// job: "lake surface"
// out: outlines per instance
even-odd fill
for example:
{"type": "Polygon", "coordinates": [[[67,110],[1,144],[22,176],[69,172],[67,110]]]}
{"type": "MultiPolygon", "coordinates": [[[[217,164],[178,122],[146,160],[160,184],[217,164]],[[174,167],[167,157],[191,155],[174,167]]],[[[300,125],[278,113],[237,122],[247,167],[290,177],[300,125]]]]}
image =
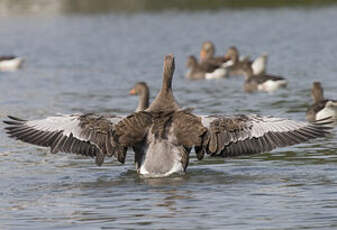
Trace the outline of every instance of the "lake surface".
{"type": "MultiPolygon", "coordinates": [[[[128,96],[128,92],[137,81],[147,81],[153,97],[159,89],[161,82],[163,56],[172,52],[176,58],[176,70],[174,80],[174,92],[181,105],[195,108],[195,112],[200,114],[223,113],[258,113],[304,120],[307,106],[311,104],[311,85],[314,80],[322,81],[326,97],[337,99],[337,6],[319,8],[292,8],[203,11],[194,12],[182,11],[166,11],[159,13],[113,14],[58,14],[40,16],[32,14],[0,17],[0,54],[14,54],[26,57],[24,69],[11,73],[0,73],[0,117],[2,121],[9,114],[29,119],[35,119],[58,113],[93,112],[128,114],[136,108],[138,98],[128,96]],[[236,45],[242,54],[255,57],[266,51],[269,55],[268,72],[285,76],[289,79],[289,87],[273,94],[245,94],[242,89],[243,79],[238,77],[227,80],[207,81],[189,81],[184,78],[186,57],[191,54],[198,55],[201,43],[206,40],[212,40],[216,45],[218,55],[223,54],[229,46],[236,45]]],[[[238,158],[197,160],[192,152],[187,175],[156,179],[145,179],[137,176],[133,162],[133,151],[129,152],[126,164],[122,165],[110,159],[101,167],[95,166],[93,159],[62,153],[51,155],[48,149],[36,147],[7,138],[1,123],[0,140],[0,229],[295,229],[337,229],[337,144],[336,129],[331,136],[292,147],[277,149],[270,153],[238,158]]]]}

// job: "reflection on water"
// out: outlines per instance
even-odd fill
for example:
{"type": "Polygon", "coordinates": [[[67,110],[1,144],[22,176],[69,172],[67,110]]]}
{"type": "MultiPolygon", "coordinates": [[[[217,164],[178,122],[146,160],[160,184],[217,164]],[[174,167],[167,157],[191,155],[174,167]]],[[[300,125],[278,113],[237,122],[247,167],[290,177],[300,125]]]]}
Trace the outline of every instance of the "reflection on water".
{"type": "MultiPolygon", "coordinates": [[[[0,73],[0,116],[1,120],[8,114],[31,119],[58,113],[91,112],[108,112],[124,114],[134,111],[138,98],[128,96],[129,89],[138,81],[148,81],[152,100],[161,83],[162,59],[165,54],[172,52],[176,55],[176,70],[173,84],[176,97],[183,106],[195,108],[195,112],[200,114],[253,112],[287,117],[298,120],[304,120],[306,107],[311,103],[310,92],[312,81],[319,79],[324,84],[326,97],[337,98],[336,63],[337,38],[336,22],[330,19],[337,17],[336,7],[313,9],[261,9],[185,12],[174,11],[157,14],[145,13],[130,15],[119,14],[61,15],[45,18],[30,16],[14,16],[0,18],[0,51],[25,56],[27,61],[23,69],[12,73],[0,73]],[[209,39],[215,42],[218,55],[234,44],[238,46],[242,54],[255,57],[266,51],[270,54],[268,72],[284,75],[290,81],[289,88],[272,94],[244,94],[242,88],[243,78],[236,78],[219,81],[188,81],[184,78],[186,57],[191,54],[197,55],[202,42],[209,39]]],[[[198,161],[193,152],[187,175],[164,178],[144,178],[137,175],[134,165],[133,153],[129,151],[125,166],[109,158],[102,167],[95,166],[93,159],[64,153],[50,154],[48,150],[12,140],[0,131],[0,229],[239,229],[336,229],[337,139],[335,131],[331,136],[303,144],[258,155],[224,159],[216,158],[198,161]]],[[[56,4],[53,8],[65,12],[64,1],[34,1],[37,5],[56,4]]],[[[10,1],[0,1],[1,10],[4,3],[14,6],[10,1]]],[[[88,1],[72,1],[74,5],[84,4],[88,1]]]]}

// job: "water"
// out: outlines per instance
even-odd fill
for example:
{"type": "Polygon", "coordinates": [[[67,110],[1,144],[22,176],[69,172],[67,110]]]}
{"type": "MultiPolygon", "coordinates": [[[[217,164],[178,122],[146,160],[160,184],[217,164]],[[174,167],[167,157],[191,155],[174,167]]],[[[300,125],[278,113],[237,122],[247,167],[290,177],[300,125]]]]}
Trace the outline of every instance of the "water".
{"type": "MultiPolygon", "coordinates": [[[[160,87],[163,56],[173,52],[176,58],[176,69],[174,81],[174,92],[181,105],[194,108],[197,114],[252,112],[287,117],[298,120],[304,120],[307,106],[311,104],[310,91],[312,81],[320,80],[324,86],[326,97],[337,99],[336,25],[337,7],[315,9],[283,8],[270,10],[258,9],[187,12],[168,11],[159,13],[70,15],[37,16],[32,14],[2,17],[0,21],[1,53],[14,54],[27,58],[23,70],[11,73],[0,73],[0,111],[1,121],[8,114],[31,119],[59,113],[90,112],[107,112],[124,114],[134,111],[138,99],[127,95],[129,90],[137,81],[148,81],[153,97],[160,87]],[[222,54],[230,45],[236,45],[243,55],[257,56],[263,52],[269,53],[268,72],[283,75],[290,80],[289,88],[272,94],[244,94],[242,88],[242,78],[214,81],[188,81],[184,79],[186,57],[191,54],[198,55],[201,43],[206,40],[212,40],[216,45],[218,54],[222,54]]],[[[129,152],[126,164],[122,165],[110,159],[101,167],[96,167],[93,159],[61,153],[53,155],[45,149],[12,140],[0,131],[0,229],[335,229],[337,225],[337,147],[335,130],[332,136],[292,147],[275,150],[271,153],[238,158],[197,160],[193,152],[190,165],[186,176],[155,179],[145,179],[137,176],[133,162],[133,152],[129,152]]]]}

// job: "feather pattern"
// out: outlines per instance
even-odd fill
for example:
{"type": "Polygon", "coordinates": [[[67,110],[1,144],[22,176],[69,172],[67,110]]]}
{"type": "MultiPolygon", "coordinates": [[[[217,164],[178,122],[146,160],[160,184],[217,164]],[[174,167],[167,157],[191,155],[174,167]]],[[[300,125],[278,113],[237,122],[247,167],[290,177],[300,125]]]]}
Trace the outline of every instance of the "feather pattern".
{"type": "Polygon", "coordinates": [[[314,124],[309,124],[304,122],[300,122],[287,119],[255,115],[256,114],[240,115],[229,116],[223,115],[201,116],[202,123],[208,130],[208,134],[203,137],[203,147],[205,151],[213,156],[232,156],[254,154],[272,150],[277,147],[282,147],[297,144],[310,139],[327,135],[329,127],[325,125],[324,121],[318,122],[314,124]]]}
{"type": "Polygon", "coordinates": [[[124,163],[127,148],[126,146],[122,146],[116,141],[115,132],[115,125],[123,118],[116,116],[101,116],[93,114],[73,114],[71,115],[65,115],[51,116],[44,119],[29,121],[10,116],[7,117],[11,120],[3,121],[9,126],[5,128],[10,137],[29,143],[45,147],[50,147],[52,153],[56,153],[60,151],[84,155],[96,158],[96,164],[101,165],[104,161],[104,157],[106,156],[110,157],[114,155],[120,162],[124,163]]]}

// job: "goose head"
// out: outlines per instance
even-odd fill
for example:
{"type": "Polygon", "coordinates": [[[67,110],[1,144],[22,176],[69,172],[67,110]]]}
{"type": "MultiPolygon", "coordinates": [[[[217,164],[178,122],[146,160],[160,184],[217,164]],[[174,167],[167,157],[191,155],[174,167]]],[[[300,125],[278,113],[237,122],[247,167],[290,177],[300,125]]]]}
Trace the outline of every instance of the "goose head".
{"type": "Polygon", "coordinates": [[[149,89],[146,83],[144,82],[139,82],[135,84],[135,85],[129,92],[130,95],[138,95],[139,97],[139,102],[137,107],[136,112],[141,111],[142,111],[148,108],[149,104],[149,98],[150,94],[149,89]]]}
{"type": "Polygon", "coordinates": [[[201,61],[203,61],[209,59],[213,57],[215,53],[215,48],[214,44],[210,41],[207,41],[203,43],[202,46],[200,53],[200,57],[201,61]]]}
{"type": "Polygon", "coordinates": [[[190,69],[198,65],[198,62],[195,56],[189,56],[186,62],[186,67],[190,69]]]}
{"type": "Polygon", "coordinates": [[[320,101],[324,100],[324,92],[320,82],[313,82],[312,93],[312,97],[314,101],[314,103],[316,103],[320,101]]]}
{"type": "Polygon", "coordinates": [[[237,63],[239,60],[239,53],[238,49],[235,46],[231,46],[233,47],[230,47],[227,51],[225,55],[225,57],[233,61],[233,63],[237,63]]]}

